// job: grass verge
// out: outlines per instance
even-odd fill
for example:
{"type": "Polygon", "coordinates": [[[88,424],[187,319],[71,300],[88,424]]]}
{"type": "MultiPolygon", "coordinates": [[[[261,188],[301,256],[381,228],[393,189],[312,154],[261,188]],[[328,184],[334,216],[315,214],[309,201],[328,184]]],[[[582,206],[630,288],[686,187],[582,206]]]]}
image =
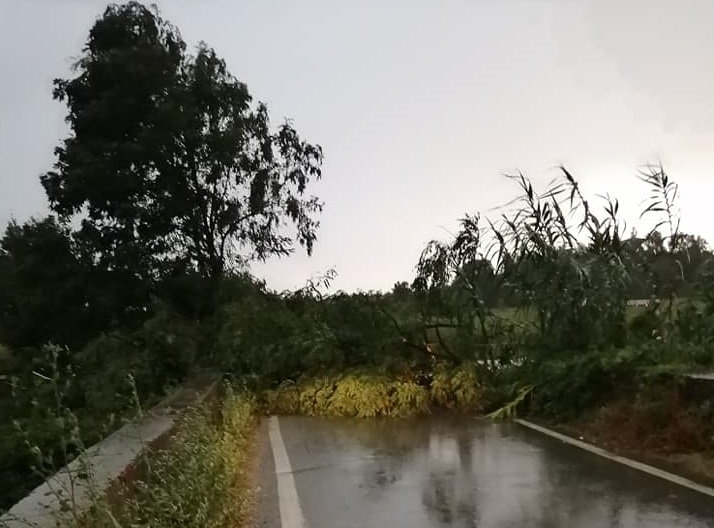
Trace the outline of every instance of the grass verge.
{"type": "Polygon", "coordinates": [[[255,504],[251,473],[256,446],[256,408],[254,398],[238,393],[227,385],[218,401],[208,401],[186,411],[165,446],[145,454],[132,470],[133,479],[115,486],[92,506],[74,526],[78,528],[163,527],[179,526],[189,528],[238,528],[250,526],[255,504]]]}

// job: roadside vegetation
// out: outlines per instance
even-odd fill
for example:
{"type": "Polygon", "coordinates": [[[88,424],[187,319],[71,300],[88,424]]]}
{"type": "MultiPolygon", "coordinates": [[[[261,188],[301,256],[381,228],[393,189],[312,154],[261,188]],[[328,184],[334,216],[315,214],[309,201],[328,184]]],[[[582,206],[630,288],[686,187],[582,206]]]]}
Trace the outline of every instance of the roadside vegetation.
{"type": "Polygon", "coordinates": [[[52,214],[7,226],[0,244],[0,416],[0,505],[9,508],[50,473],[135,414],[137,399],[147,406],[203,368],[223,372],[229,385],[218,415],[201,408],[188,414],[170,449],[156,455],[149,470],[131,486],[130,500],[91,513],[92,526],[231,526],[250,515],[247,478],[255,420],[258,412],[396,418],[431,412],[489,414],[497,419],[518,414],[588,434],[589,438],[621,450],[680,457],[714,452],[714,408],[708,396],[690,390],[685,373],[714,369],[714,256],[703,239],[680,231],[676,184],[661,166],[647,166],[639,173],[646,201],[642,215],[643,235],[626,229],[616,198],[590,198],[566,167],[552,186],[537,190],[523,174],[512,177],[515,199],[495,217],[465,214],[453,239],[428,243],[414,273],[387,292],[333,292],[334,270],[310,279],[298,291],[276,292],[250,274],[251,261],[290,255],[298,246],[310,253],[317,238],[322,201],[311,193],[321,174],[322,149],[302,139],[289,121],[273,127],[264,104],[253,102],[246,86],[234,78],[216,52],[205,44],[189,51],[177,29],[138,2],[109,6],[92,28],[73,77],[55,81],[54,97],[66,105],[71,134],[58,146],[56,166],[40,177],[52,214]]]}
{"type": "Polygon", "coordinates": [[[203,528],[214,527],[237,527],[250,526],[255,500],[252,475],[255,465],[255,411],[252,396],[245,394],[237,394],[228,385],[217,400],[192,407],[183,415],[174,433],[163,448],[148,451],[142,455],[133,471],[133,478],[121,486],[117,485],[106,494],[95,498],[90,509],[77,515],[70,510],[68,516],[70,526],[93,528],[176,526],[203,528]]]}

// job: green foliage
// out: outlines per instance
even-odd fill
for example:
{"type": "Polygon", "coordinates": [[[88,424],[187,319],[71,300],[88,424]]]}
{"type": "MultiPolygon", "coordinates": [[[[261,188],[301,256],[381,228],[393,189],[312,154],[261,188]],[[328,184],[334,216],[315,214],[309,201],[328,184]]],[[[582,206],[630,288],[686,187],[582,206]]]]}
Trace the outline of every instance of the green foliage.
{"type": "MultiPolygon", "coordinates": [[[[426,291],[457,289],[452,296],[457,315],[450,314],[459,334],[470,335],[486,344],[493,340],[492,325],[497,316],[492,309],[498,298],[514,301],[533,310],[536,315],[532,336],[541,350],[571,348],[580,349],[614,343],[623,344],[627,272],[622,261],[621,224],[617,217],[617,201],[607,200],[603,217],[599,218],[581,193],[578,183],[567,170],[562,169],[564,178],[539,196],[522,174],[515,178],[521,190],[521,196],[515,201],[519,206],[515,213],[504,216],[499,225],[487,220],[485,229],[479,216],[468,216],[461,220],[461,229],[450,244],[434,242],[427,246],[420,260],[416,285],[426,291]],[[581,243],[576,236],[580,233],[587,234],[587,243],[581,243]],[[458,290],[470,302],[459,301],[458,290]]],[[[493,360],[487,355],[482,355],[483,360],[493,360]]]]}
{"type": "Polygon", "coordinates": [[[185,380],[196,362],[199,340],[198,330],[194,324],[169,312],[157,309],[157,314],[136,330],[102,335],[75,354],[74,361],[80,368],[81,376],[77,384],[86,396],[86,405],[92,413],[102,414],[116,411],[123,405],[131,404],[120,396],[127,393],[126,377],[131,374],[142,400],[164,393],[166,388],[185,380]]]}
{"type": "Polygon", "coordinates": [[[157,309],[157,315],[135,330],[102,335],[77,351],[55,346],[13,354],[5,365],[9,374],[0,385],[0,410],[8,419],[1,429],[3,440],[0,444],[0,481],[9,485],[0,489],[3,506],[10,505],[39,483],[44,475],[64,465],[83,448],[81,441],[91,445],[122,424],[125,418],[134,414],[136,396],[149,405],[165,394],[168,388],[186,379],[196,360],[198,337],[195,327],[186,320],[157,309]],[[38,460],[35,451],[42,454],[38,460]]]}
{"type": "Polygon", "coordinates": [[[611,368],[607,360],[619,352],[609,352],[607,359],[599,349],[586,353],[581,353],[574,356],[572,360],[562,359],[549,360],[537,366],[530,377],[537,388],[533,398],[533,407],[536,412],[549,416],[561,418],[571,418],[596,405],[612,395],[618,381],[623,384],[622,390],[635,390],[634,370],[628,360],[634,359],[631,354],[619,356],[623,363],[622,368],[611,368]],[[616,380],[618,374],[627,377],[623,380],[616,380]]]}
{"type": "Polygon", "coordinates": [[[390,360],[390,354],[394,354],[395,344],[398,340],[398,336],[389,317],[379,310],[379,295],[363,293],[350,294],[338,293],[323,299],[314,305],[316,310],[312,316],[324,338],[326,343],[337,353],[328,364],[332,368],[348,368],[356,366],[382,364],[390,360]]]}
{"type": "MultiPolygon", "coordinates": [[[[133,478],[115,483],[106,493],[97,488],[91,495],[89,509],[84,511],[70,501],[58,514],[57,523],[64,526],[103,528],[166,526],[209,527],[223,528],[247,526],[253,509],[254,494],[250,477],[255,447],[255,402],[250,396],[237,392],[227,384],[219,401],[206,401],[185,411],[180,418],[170,438],[159,448],[144,450],[132,470],[133,478]]],[[[87,462],[84,479],[90,487],[94,487],[92,462],[87,462]]]]}
{"type": "Polygon", "coordinates": [[[13,347],[38,347],[50,342],[71,345],[81,344],[101,326],[102,312],[92,301],[84,266],[77,254],[69,229],[50,216],[41,220],[33,219],[22,225],[12,222],[8,225],[0,242],[0,340],[13,347]]]}
{"type": "MultiPolygon", "coordinates": [[[[104,431],[95,420],[96,416],[73,412],[82,396],[75,383],[77,373],[68,360],[68,350],[57,346],[48,346],[39,351],[33,352],[32,369],[8,376],[0,386],[0,400],[1,412],[8,420],[0,426],[0,499],[3,509],[20,499],[43,480],[74,459],[84,450],[84,442],[95,443],[104,431]]],[[[107,415],[101,419],[102,425],[110,426],[111,417],[107,415]]]]}
{"type": "Polygon", "coordinates": [[[334,381],[335,389],[322,409],[315,407],[315,410],[325,415],[342,416],[372,417],[377,416],[388,416],[406,412],[406,409],[411,409],[408,401],[400,401],[397,396],[397,386],[384,377],[380,376],[370,376],[362,374],[348,374],[334,381]]]}
{"type": "Polygon", "coordinates": [[[535,386],[530,398],[530,411],[540,415],[562,420],[572,419],[582,415],[587,411],[614,399],[632,396],[652,384],[678,379],[683,374],[692,370],[693,358],[702,353],[701,349],[689,345],[669,346],[661,341],[652,340],[649,344],[641,344],[636,347],[601,349],[596,349],[566,357],[529,364],[522,369],[521,376],[535,386]]]}
{"type": "Polygon", "coordinates": [[[557,418],[574,417],[612,398],[635,392],[664,376],[675,376],[689,370],[710,369],[714,364],[712,350],[714,320],[708,296],[714,286],[710,270],[714,257],[701,238],[681,233],[676,205],[677,187],[661,166],[651,166],[639,175],[652,193],[642,217],[655,216],[655,224],[648,236],[625,238],[617,200],[607,197],[599,212],[582,193],[580,185],[564,167],[561,178],[540,194],[522,174],[514,177],[521,192],[497,222],[472,214],[462,218],[459,230],[450,242],[432,241],[421,255],[414,284],[424,329],[434,329],[429,341],[459,358],[476,358],[490,385],[484,391],[505,405],[495,413],[500,416],[512,413],[519,404],[528,404],[529,411],[557,418]],[[650,305],[635,312],[626,305],[633,292],[644,298],[652,297],[650,305]],[[524,391],[507,393],[513,384],[524,391]],[[679,299],[674,296],[687,292],[690,299],[679,299]]]}
{"type": "Polygon", "coordinates": [[[253,106],[247,87],[232,76],[214,50],[202,43],[191,56],[177,29],[138,1],[109,6],[91,29],[74,78],[55,80],[54,98],[68,104],[68,121],[73,133],[58,147],[55,168],[40,178],[54,211],[68,217],[87,209],[78,237],[93,252],[102,268],[128,270],[147,282],[180,269],[195,270],[214,279],[236,264],[273,255],[288,255],[296,242],[312,251],[318,225],[314,217],[323,208],[318,198],[306,194],[309,182],[321,177],[322,150],[302,140],[288,122],[271,132],[266,105],[253,106]],[[289,222],[296,226],[293,236],[281,228],[289,222]]]}
{"type": "Polygon", "coordinates": [[[393,391],[390,398],[392,407],[391,416],[400,417],[405,417],[427,413],[429,409],[429,394],[427,389],[418,385],[411,381],[402,381],[398,380],[393,383],[393,391]]]}
{"type": "Polygon", "coordinates": [[[249,479],[253,449],[255,422],[253,413],[254,405],[250,397],[236,393],[228,386],[217,419],[209,407],[201,407],[188,412],[179,425],[166,450],[150,456],[148,473],[140,480],[124,506],[114,516],[122,526],[146,526],[225,527],[243,525],[250,510],[251,483],[249,479]]]}
{"type": "Polygon", "coordinates": [[[390,317],[380,310],[378,294],[337,294],[326,296],[314,291],[310,285],[299,291],[280,295],[266,291],[260,284],[253,287],[232,298],[220,306],[212,317],[204,322],[206,330],[205,348],[214,364],[219,364],[225,369],[261,382],[265,387],[289,379],[295,379],[307,372],[315,373],[326,369],[337,370],[360,366],[378,366],[391,362],[399,362],[404,356],[399,349],[400,338],[390,317]]]}
{"type": "Polygon", "coordinates": [[[212,363],[221,365],[224,369],[243,375],[251,375],[268,383],[299,375],[305,358],[311,347],[315,346],[308,328],[301,327],[299,318],[286,307],[285,303],[277,296],[255,291],[220,307],[207,323],[207,329],[205,350],[210,354],[212,363]]]}
{"type": "Polygon", "coordinates": [[[299,414],[323,416],[371,418],[376,417],[406,417],[430,413],[432,409],[446,409],[475,413],[479,412],[484,406],[482,391],[473,366],[464,365],[451,369],[441,368],[428,387],[418,383],[410,373],[397,374],[384,371],[355,370],[344,373],[307,376],[294,383],[285,383],[276,389],[267,391],[264,397],[267,412],[278,414],[299,414]]]}
{"type": "Polygon", "coordinates": [[[478,376],[474,365],[464,364],[451,368],[441,365],[436,368],[430,386],[430,394],[433,405],[452,411],[462,411],[477,412],[482,410],[485,403],[483,388],[478,376]]]}

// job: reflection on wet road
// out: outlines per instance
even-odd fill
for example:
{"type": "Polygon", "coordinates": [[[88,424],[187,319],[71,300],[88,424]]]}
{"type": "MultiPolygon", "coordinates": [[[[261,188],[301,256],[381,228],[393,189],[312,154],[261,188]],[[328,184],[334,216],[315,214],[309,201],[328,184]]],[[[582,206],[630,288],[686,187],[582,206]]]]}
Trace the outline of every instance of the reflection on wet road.
{"type": "Polygon", "coordinates": [[[512,424],[498,424],[465,418],[429,419],[414,421],[370,421],[285,417],[279,421],[307,528],[396,527],[423,528],[430,527],[497,528],[662,527],[714,527],[714,502],[711,498],[622,466],[512,424]]]}

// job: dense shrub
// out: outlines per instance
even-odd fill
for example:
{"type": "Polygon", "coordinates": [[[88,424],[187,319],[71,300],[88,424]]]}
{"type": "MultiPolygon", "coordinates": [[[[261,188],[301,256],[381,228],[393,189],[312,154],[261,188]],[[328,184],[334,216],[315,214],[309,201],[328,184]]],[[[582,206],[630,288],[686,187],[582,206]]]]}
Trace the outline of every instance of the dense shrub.
{"type": "Polygon", "coordinates": [[[440,367],[428,385],[418,382],[413,375],[396,375],[387,371],[357,370],[340,373],[305,377],[295,382],[284,383],[276,389],[270,390],[264,395],[266,412],[277,414],[301,414],[322,416],[365,417],[405,417],[428,413],[436,409],[444,409],[475,413],[480,412],[485,404],[481,387],[473,366],[463,365],[455,368],[440,367]]]}
{"type": "Polygon", "coordinates": [[[635,346],[620,348],[593,349],[584,353],[565,353],[559,357],[537,362],[528,362],[518,373],[519,378],[535,386],[530,403],[530,410],[541,415],[557,419],[571,419],[579,416],[589,410],[614,399],[634,396],[651,385],[681,379],[682,375],[691,371],[695,356],[707,353],[699,347],[689,344],[677,345],[655,340],[635,346]]]}

